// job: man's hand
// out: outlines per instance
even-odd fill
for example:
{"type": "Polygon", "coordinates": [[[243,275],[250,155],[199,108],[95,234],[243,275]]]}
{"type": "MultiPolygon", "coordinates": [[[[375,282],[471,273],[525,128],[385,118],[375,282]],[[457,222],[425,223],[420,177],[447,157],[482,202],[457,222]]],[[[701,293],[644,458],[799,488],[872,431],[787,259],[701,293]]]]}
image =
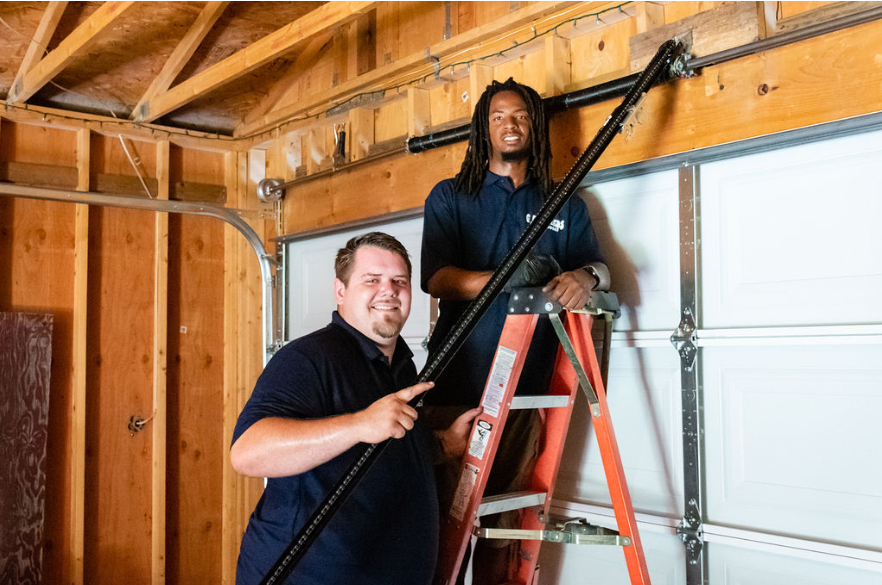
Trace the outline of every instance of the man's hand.
{"type": "Polygon", "coordinates": [[[570,311],[583,308],[590,300],[593,287],[597,284],[596,279],[580,268],[576,270],[565,272],[552,279],[543,289],[553,301],[558,302],[570,311]]]}
{"type": "Polygon", "coordinates": [[[467,411],[455,420],[448,429],[435,432],[441,451],[438,455],[441,461],[462,457],[465,451],[469,438],[469,434],[474,420],[482,411],[481,406],[467,411]]]}
{"type": "Polygon", "coordinates": [[[418,415],[417,411],[407,403],[416,396],[428,390],[434,386],[434,382],[424,382],[401,390],[377,400],[366,409],[355,414],[358,420],[359,428],[359,435],[361,442],[376,444],[390,438],[400,439],[404,437],[407,431],[411,430],[418,415]]]}

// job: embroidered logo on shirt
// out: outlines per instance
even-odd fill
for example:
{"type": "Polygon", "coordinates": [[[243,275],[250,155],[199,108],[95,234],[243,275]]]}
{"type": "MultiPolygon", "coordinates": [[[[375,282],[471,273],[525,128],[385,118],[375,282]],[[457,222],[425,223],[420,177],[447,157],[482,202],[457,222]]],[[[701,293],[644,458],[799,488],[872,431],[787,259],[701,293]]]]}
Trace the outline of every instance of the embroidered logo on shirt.
{"type": "MultiPolygon", "coordinates": [[[[565,229],[565,221],[560,219],[554,219],[550,224],[547,229],[557,232],[561,231],[565,229]]],[[[526,216],[526,221],[528,225],[534,220],[536,216],[528,213],[526,216]]]]}

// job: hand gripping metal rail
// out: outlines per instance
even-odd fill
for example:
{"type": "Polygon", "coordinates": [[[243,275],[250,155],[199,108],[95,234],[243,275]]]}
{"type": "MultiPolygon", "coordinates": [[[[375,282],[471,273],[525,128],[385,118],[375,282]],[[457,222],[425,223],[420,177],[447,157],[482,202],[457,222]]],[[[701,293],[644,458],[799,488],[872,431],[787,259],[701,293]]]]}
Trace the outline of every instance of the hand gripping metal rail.
{"type": "MultiPolygon", "coordinates": [[[[612,112],[591,143],[564,178],[555,188],[552,194],[487,283],[444,339],[440,348],[422,370],[416,383],[431,381],[443,370],[514,272],[577,188],[597,160],[634,112],[644,94],[655,84],[674,77],[682,70],[683,46],[678,40],[672,39],[661,45],[656,54],[625,96],[621,104],[612,112]]],[[[281,584],[302,558],[308,548],[390,441],[391,439],[379,443],[368,445],[348,473],[344,475],[320,507],[316,510],[264,578],[262,585],[281,584]]],[[[422,406],[423,396],[413,399],[417,408],[422,406]]]]}

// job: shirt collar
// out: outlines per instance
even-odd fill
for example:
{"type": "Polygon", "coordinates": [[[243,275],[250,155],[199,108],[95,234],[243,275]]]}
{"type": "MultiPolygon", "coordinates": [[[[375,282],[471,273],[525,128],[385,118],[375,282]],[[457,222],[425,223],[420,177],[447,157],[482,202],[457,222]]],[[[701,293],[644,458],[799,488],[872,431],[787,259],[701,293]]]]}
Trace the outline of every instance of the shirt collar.
{"type": "MultiPolygon", "coordinates": [[[[388,363],[385,358],[385,354],[380,349],[375,342],[370,339],[351,325],[335,310],[332,315],[332,323],[341,327],[355,339],[362,351],[368,359],[373,361],[381,357],[384,363],[388,363]]],[[[407,344],[400,335],[397,337],[395,350],[392,357],[392,363],[390,364],[393,368],[402,361],[412,358],[413,354],[407,344]]]]}
{"type": "MultiPolygon", "coordinates": [[[[506,189],[508,191],[513,191],[512,182],[509,177],[496,174],[489,170],[486,171],[483,184],[485,187],[498,184],[502,188],[506,189]]],[[[533,181],[532,172],[528,171],[524,182],[519,188],[532,183],[533,181]]]]}

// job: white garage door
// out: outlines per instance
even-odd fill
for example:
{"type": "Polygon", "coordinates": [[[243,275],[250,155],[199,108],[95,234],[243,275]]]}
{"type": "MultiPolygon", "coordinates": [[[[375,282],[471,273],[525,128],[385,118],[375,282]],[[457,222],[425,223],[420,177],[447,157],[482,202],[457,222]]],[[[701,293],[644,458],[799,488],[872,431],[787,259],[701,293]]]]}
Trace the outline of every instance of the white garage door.
{"type": "MultiPolygon", "coordinates": [[[[694,199],[683,200],[684,172],[678,168],[597,184],[583,192],[613,274],[613,286],[622,304],[622,317],[616,323],[609,374],[609,402],[653,584],[696,584],[694,567],[676,530],[692,497],[701,512],[702,570],[711,584],[861,585],[882,583],[882,241],[882,132],[875,131],[693,166],[694,199]],[[694,287],[696,367],[684,377],[683,362],[669,339],[684,317],[684,287],[694,287]],[[698,391],[698,408],[684,407],[683,384],[693,374],[698,391]],[[684,450],[684,432],[696,428],[697,459],[684,450]],[[694,265],[683,265],[684,251],[696,252],[694,265]]],[[[326,325],[332,310],[333,255],[349,236],[376,228],[400,237],[411,252],[418,275],[421,219],[294,242],[287,245],[289,339],[326,325]]],[[[577,408],[555,496],[556,511],[613,527],[612,512],[598,452],[585,410],[577,408]]],[[[542,583],[630,584],[621,551],[615,548],[545,544],[540,561],[542,583]]],[[[429,298],[415,290],[413,313],[404,334],[422,364],[421,343],[429,328],[429,298]]]]}
{"type": "MultiPolygon", "coordinates": [[[[696,494],[702,511],[705,573],[711,584],[882,584],[882,297],[882,132],[876,131],[698,165],[695,172],[694,235],[683,241],[683,222],[693,210],[680,213],[684,173],[676,169],[595,185],[585,195],[612,269],[614,286],[625,308],[617,326],[610,368],[609,400],[632,497],[640,516],[648,565],[654,583],[694,583],[685,551],[674,529],[684,514],[684,500],[696,494]],[[684,476],[683,421],[688,412],[681,399],[681,360],[668,339],[681,321],[681,286],[695,286],[697,377],[702,410],[699,494],[684,492],[684,476]],[[679,267],[685,244],[698,251],[697,271],[679,267]]],[[[556,499],[560,512],[612,526],[608,495],[597,450],[584,413],[576,421],[580,440],[570,444],[556,499]]],[[[620,551],[546,545],[542,554],[542,583],[630,583],[620,551]]]]}

